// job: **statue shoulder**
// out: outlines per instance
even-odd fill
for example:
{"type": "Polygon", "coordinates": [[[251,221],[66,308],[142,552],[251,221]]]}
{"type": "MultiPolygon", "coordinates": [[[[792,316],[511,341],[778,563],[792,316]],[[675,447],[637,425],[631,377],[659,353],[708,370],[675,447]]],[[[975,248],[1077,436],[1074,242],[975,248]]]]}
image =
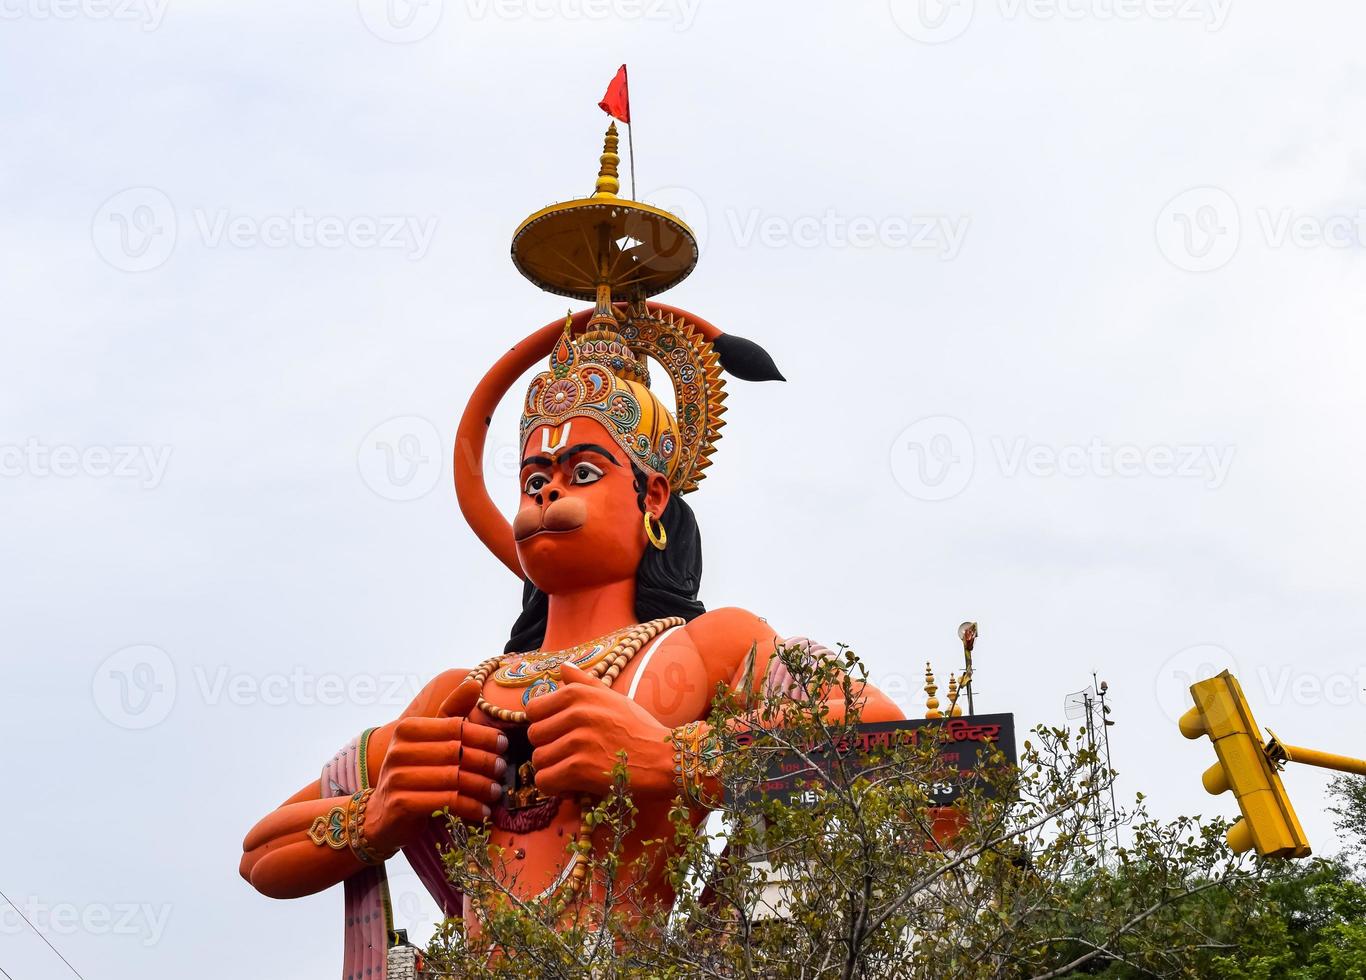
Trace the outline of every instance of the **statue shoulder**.
{"type": "Polygon", "coordinates": [[[723,607],[706,612],[689,622],[684,628],[705,664],[709,686],[713,687],[717,683],[732,683],[751,651],[756,650],[758,666],[762,669],[772,654],[777,633],[767,621],[753,612],[737,607],[723,607]]]}
{"type": "Polygon", "coordinates": [[[440,673],[425,685],[399,717],[400,719],[411,716],[428,717],[437,715],[441,706],[447,698],[471,672],[472,668],[451,668],[440,673]]]}

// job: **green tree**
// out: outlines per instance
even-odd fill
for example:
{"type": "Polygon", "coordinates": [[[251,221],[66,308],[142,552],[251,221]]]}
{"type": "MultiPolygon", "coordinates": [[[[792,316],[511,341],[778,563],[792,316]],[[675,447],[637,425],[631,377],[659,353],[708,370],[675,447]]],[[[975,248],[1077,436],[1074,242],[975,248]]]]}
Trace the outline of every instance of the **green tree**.
{"type": "Polygon", "coordinates": [[[594,808],[589,874],[598,887],[560,909],[519,902],[507,887],[506,867],[482,830],[453,825],[458,845],[446,858],[452,878],[481,909],[479,936],[466,936],[460,922],[446,922],[431,948],[432,977],[1002,978],[1095,975],[1110,977],[1361,977],[1366,980],[1366,892],[1341,861],[1289,866],[1231,854],[1223,841],[1226,823],[1191,817],[1162,821],[1148,815],[1141,795],[1122,815],[1117,843],[1096,826],[1094,799],[1109,792],[1115,774],[1101,766],[1083,732],[1036,727],[1011,766],[998,751],[983,758],[980,773],[949,811],[936,808],[929,788],[951,776],[933,738],[889,747],[866,765],[852,765],[835,750],[856,730],[858,712],[834,722],[822,706],[831,690],[856,705],[866,672],[850,652],[837,664],[791,648],[779,653],[802,693],[746,701],[719,695],[710,722],[724,743],[723,792],[712,820],[700,825],[679,800],[672,837],[649,852],[676,889],[667,908],[651,902],[631,884],[644,869],[622,867],[617,846],[635,824],[625,766],[617,767],[615,790],[594,808]],[[798,760],[811,791],[799,806],[752,792],[781,760],[798,760]]]}

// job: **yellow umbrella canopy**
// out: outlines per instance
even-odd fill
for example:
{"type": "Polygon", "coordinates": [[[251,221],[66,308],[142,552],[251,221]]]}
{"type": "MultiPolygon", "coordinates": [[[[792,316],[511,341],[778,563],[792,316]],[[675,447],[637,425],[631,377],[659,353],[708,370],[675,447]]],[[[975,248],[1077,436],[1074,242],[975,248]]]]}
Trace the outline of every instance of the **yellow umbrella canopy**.
{"type": "Polygon", "coordinates": [[[603,285],[620,298],[644,298],[660,293],[687,278],[698,261],[698,249],[693,232],[680,218],[659,208],[618,197],[618,137],[614,122],[607,132],[594,196],[560,203],[541,209],[524,220],[513,235],[511,254],[515,265],[524,276],[548,292],[588,301],[600,299],[598,287],[603,285]]]}

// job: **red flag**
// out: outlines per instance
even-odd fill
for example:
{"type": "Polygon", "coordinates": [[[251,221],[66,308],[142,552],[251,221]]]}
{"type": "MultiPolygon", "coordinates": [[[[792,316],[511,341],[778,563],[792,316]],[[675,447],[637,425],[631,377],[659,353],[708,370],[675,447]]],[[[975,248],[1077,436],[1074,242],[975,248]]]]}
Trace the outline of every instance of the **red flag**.
{"type": "Polygon", "coordinates": [[[599,104],[601,109],[618,120],[630,124],[630,115],[627,73],[627,67],[623,64],[609,85],[603,99],[599,104]]]}

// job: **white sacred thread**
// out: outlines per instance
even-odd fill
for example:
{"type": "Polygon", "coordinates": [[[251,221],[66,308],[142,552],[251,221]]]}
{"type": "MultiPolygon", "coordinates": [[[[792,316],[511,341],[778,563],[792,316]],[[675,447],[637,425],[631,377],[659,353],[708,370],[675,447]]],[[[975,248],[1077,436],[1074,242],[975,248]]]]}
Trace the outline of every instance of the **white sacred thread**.
{"type": "Polygon", "coordinates": [[[672,633],[682,626],[674,626],[657,637],[645,652],[627,693],[628,699],[634,700],[637,689],[648,667],[649,663],[655,652],[672,633]]]}

